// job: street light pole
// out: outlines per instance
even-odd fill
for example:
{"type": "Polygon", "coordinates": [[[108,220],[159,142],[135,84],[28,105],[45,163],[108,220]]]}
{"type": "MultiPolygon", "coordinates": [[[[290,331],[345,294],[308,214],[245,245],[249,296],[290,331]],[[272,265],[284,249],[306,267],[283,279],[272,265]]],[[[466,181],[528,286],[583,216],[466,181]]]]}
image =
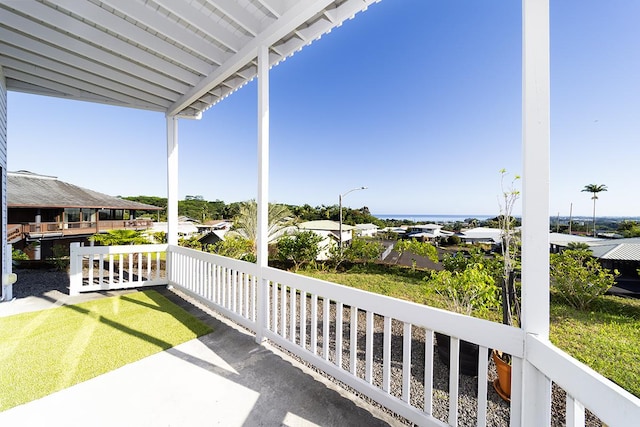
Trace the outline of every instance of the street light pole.
{"type": "Polygon", "coordinates": [[[363,186],[361,187],[354,188],[345,192],[346,193],[339,194],[339,247],[340,255],[342,255],[342,224],[343,220],[342,207],[342,201],[343,197],[350,193],[354,191],[367,189],[367,187],[363,186]]]}

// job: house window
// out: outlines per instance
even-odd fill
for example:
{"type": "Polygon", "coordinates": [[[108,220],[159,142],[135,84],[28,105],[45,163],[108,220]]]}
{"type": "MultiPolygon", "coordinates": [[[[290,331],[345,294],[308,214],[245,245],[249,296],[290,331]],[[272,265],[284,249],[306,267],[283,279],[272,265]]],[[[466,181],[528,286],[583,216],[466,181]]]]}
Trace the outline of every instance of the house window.
{"type": "Polygon", "coordinates": [[[95,221],[95,215],[96,211],[95,209],[91,209],[83,208],[82,210],[81,208],[82,217],[82,221],[85,222],[91,222],[95,221]]]}
{"type": "Polygon", "coordinates": [[[78,208],[66,208],[64,211],[64,222],[69,223],[76,222],[80,222],[81,220],[81,210],[78,208]]]}
{"type": "Polygon", "coordinates": [[[113,219],[112,210],[108,209],[100,209],[98,212],[99,216],[99,220],[109,220],[113,219]]]}

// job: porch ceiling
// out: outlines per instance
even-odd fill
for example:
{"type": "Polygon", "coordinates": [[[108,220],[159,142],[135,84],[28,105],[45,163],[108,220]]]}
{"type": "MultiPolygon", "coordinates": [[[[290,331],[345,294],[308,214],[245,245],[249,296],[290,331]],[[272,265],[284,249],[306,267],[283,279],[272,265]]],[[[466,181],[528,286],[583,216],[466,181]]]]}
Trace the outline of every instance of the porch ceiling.
{"type": "Polygon", "coordinates": [[[205,110],[255,77],[257,73],[257,47],[264,45],[270,46],[270,64],[275,65],[377,0],[52,0],[26,1],[16,0],[0,0],[0,65],[4,70],[8,90],[151,110],[184,117],[198,117],[205,110]]]}

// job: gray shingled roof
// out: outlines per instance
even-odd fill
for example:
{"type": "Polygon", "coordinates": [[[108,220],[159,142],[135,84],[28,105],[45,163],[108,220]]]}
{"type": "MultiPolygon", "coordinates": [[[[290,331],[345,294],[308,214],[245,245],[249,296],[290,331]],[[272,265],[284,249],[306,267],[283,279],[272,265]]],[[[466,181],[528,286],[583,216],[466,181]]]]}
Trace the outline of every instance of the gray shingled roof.
{"type": "Polygon", "coordinates": [[[7,191],[8,207],[13,208],[19,207],[62,208],[94,208],[140,210],[159,210],[163,208],[122,199],[73,185],[59,180],[55,177],[39,175],[26,171],[7,172],[7,191]]]}

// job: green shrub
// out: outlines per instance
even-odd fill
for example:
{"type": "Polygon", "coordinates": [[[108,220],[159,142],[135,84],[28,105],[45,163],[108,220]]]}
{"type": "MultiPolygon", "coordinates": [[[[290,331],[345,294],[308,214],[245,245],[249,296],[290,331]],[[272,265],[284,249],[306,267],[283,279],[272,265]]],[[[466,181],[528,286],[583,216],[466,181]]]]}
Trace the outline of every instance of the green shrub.
{"type": "Polygon", "coordinates": [[[294,271],[307,264],[315,262],[320,252],[320,243],[324,238],[312,231],[299,231],[292,235],[286,235],[280,238],[276,245],[279,260],[292,262],[294,265],[294,271]]]}
{"type": "Polygon", "coordinates": [[[583,250],[566,250],[558,254],[551,254],[550,265],[550,272],[552,283],[566,301],[575,308],[582,310],[588,309],[591,302],[611,288],[615,282],[615,277],[619,274],[616,269],[612,273],[601,265],[598,260],[592,257],[589,251],[583,250]]]}
{"type": "Polygon", "coordinates": [[[256,258],[253,252],[253,244],[251,241],[240,236],[227,235],[225,239],[207,247],[207,251],[219,255],[251,262],[256,262],[256,258]]]}
{"type": "Polygon", "coordinates": [[[56,270],[61,271],[65,271],[68,267],[70,263],[70,256],[69,247],[65,245],[59,244],[55,244],[52,248],[53,257],[48,258],[48,261],[54,266],[56,270]]]}
{"type": "Polygon", "coordinates": [[[12,249],[12,260],[17,261],[24,260],[28,260],[30,259],[28,255],[21,250],[19,249],[14,249],[16,248],[12,249]]]}
{"type": "Polygon", "coordinates": [[[452,235],[447,238],[447,244],[452,245],[456,245],[460,244],[461,240],[462,239],[458,236],[456,235],[452,235]]]}
{"type": "Polygon", "coordinates": [[[485,269],[482,264],[475,264],[467,266],[463,271],[452,271],[444,270],[432,275],[428,282],[436,292],[446,298],[448,307],[452,311],[463,314],[471,315],[474,311],[481,314],[499,306],[499,293],[500,289],[495,283],[495,281],[490,272],[485,269]]]}
{"type": "Polygon", "coordinates": [[[384,248],[379,241],[366,240],[362,238],[354,238],[352,241],[350,246],[344,249],[344,255],[347,260],[351,262],[356,262],[358,261],[366,263],[376,261],[384,250],[384,248]]]}

